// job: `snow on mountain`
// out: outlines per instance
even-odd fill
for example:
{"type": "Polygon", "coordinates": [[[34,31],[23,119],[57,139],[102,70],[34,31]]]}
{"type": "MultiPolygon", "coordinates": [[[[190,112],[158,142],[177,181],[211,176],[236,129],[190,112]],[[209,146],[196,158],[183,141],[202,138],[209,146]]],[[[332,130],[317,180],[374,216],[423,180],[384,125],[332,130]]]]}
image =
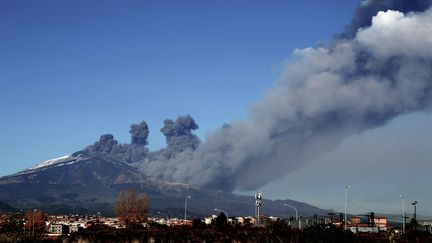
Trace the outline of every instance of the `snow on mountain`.
{"type": "Polygon", "coordinates": [[[79,162],[82,158],[79,156],[67,155],[47,160],[37,164],[18,173],[16,174],[25,174],[32,171],[42,169],[44,169],[48,167],[57,166],[67,165],[79,162]]]}
{"type": "Polygon", "coordinates": [[[36,165],[31,167],[25,170],[33,170],[44,167],[60,163],[67,161],[65,160],[69,161],[71,156],[72,155],[67,155],[60,157],[51,159],[37,164],[36,165]]]}

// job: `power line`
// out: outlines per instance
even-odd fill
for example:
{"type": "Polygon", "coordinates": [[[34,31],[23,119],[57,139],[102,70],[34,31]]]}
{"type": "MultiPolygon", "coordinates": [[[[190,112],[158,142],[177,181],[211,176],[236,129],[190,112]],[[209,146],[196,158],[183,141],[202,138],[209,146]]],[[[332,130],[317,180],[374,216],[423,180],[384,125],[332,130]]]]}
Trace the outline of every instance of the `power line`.
{"type": "Polygon", "coordinates": [[[352,205],[357,207],[358,208],[367,212],[372,211],[372,210],[365,208],[354,202],[350,200],[347,200],[347,202],[348,202],[352,205]]]}

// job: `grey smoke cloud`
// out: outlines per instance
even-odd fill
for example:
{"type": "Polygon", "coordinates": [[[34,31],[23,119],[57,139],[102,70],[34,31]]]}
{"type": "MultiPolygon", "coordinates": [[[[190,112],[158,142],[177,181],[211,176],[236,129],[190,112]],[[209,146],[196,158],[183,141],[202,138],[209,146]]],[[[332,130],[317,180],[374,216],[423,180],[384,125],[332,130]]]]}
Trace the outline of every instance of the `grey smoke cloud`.
{"type": "Polygon", "coordinates": [[[163,179],[228,190],[239,189],[254,189],[272,181],[283,177],[338,146],[344,139],[354,134],[382,126],[399,115],[417,111],[432,109],[432,10],[427,10],[432,2],[423,0],[411,1],[363,0],[355,17],[344,33],[328,47],[298,49],[293,52],[293,58],[285,62],[279,79],[263,99],[252,105],[247,119],[224,125],[209,134],[203,143],[192,132],[199,127],[191,116],[180,116],[174,121],[167,118],[161,131],[166,137],[167,147],[159,151],[149,152],[147,147],[148,126],[131,125],[132,144],[120,144],[110,135],[106,135],[93,145],[84,149],[89,153],[103,154],[117,160],[132,163],[149,176],[163,179]]]}
{"type": "Polygon", "coordinates": [[[112,134],[106,134],[101,136],[99,140],[92,145],[87,147],[83,150],[76,153],[83,153],[89,156],[100,156],[112,160],[130,163],[142,162],[144,163],[150,161],[155,163],[164,161],[173,158],[177,154],[187,150],[195,150],[201,142],[197,136],[192,133],[192,131],[198,129],[198,126],[193,118],[190,115],[180,116],[174,121],[170,119],[166,119],[162,128],[161,131],[166,137],[167,147],[151,153],[146,146],[148,143],[149,128],[145,120],[138,124],[132,124],[129,131],[131,135],[131,144],[119,144],[112,134]]]}
{"type": "Polygon", "coordinates": [[[130,126],[131,142],[133,144],[147,145],[148,144],[147,139],[149,134],[149,130],[148,126],[146,122],[142,121],[141,123],[137,124],[133,124],[130,126]]]}
{"type": "Polygon", "coordinates": [[[90,156],[100,156],[110,160],[119,161],[130,163],[138,162],[146,158],[150,155],[149,150],[145,146],[147,143],[147,139],[149,132],[147,124],[144,121],[138,124],[132,124],[130,129],[131,137],[131,144],[121,144],[116,140],[112,134],[106,134],[101,136],[99,140],[92,145],[88,146],[84,149],[75,153],[76,154],[84,154],[90,156]]]}
{"type": "Polygon", "coordinates": [[[115,146],[118,145],[118,141],[113,138],[115,137],[111,134],[103,134],[105,135],[101,135],[99,141],[95,143],[92,147],[92,150],[96,152],[105,153],[110,153],[115,146]]]}
{"type": "MultiPolygon", "coordinates": [[[[405,14],[401,12],[389,10],[384,12],[379,12],[370,20],[371,26],[362,26],[351,39],[341,39],[329,47],[309,48],[295,50],[293,54],[295,61],[286,61],[281,77],[264,99],[253,105],[248,120],[236,122],[212,132],[203,143],[194,150],[184,151],[161,163],[149,162],[140,164],[148,174],[169,180],[180,181],[224,189],[254,189],[276,179],[281,178],[303,165],[314,160],[323,153],[336,147],[345,137],[384,125],[398,115],[421,110],[429,110],[432,106],[432,45],[430,37],[432,33],[432,11],[405,14]]],[[[376,4],[376,1],[364,1],[364,5],[376,4]]]]}
{"type": "Polygon", "coordinates": [[[200,143],[200,141],[198,137],[191,132],[199,128],[195,121],[189,114],[185,116],[179,116],[175,121],[168,119],[164,120],[164,126],[160,131],[166,136],[167,149],[166,147],[165,152],[170,152],[168,157],[172,157],[173,155],[186,149],[196,149],[200,143]]]}

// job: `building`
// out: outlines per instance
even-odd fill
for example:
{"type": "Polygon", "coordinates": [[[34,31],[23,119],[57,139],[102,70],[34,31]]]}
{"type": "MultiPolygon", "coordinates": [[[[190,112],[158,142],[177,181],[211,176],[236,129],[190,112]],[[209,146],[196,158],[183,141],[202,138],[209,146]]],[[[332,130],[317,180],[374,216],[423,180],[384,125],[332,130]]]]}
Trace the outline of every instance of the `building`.
{"type": "Polygon", "coordinates": [[[73,223],[66,225],[69,227],[69,231],[70,233],[77,232],[85,228],[85,224],[83,223],[73,223]]]}
{"type": "Polygon", "coordinates": [[[361,218],[358,216],[352,216],[351,219],[351,225],[353,226],[357,226],[361,224],[361,218]]]}
{"type": "Polygon", "coordinates": [[[69,226],[62,224],[51,224],[48,230],[50,234],[55,235],[62,235],[69,234],[69,226]]]}
{"type": "Polygon", "coordinates": [[[377,217],[373,219],[375,220],[374,221],[375,225],[381,228],[386,228],[388,223],[388,222],[387,218],[383,217],[377,217]]]}
{"type": "Polygon", "coordinates": [[[368,218],[357,216],[351,216],[350,221],[349,220],[348,225],[351,231],[355,233],[376,233],[382,231],[386,231],[388,222],[387,218],[383,217],[371,217],[367,214],[368,218]],[[373,224],[372,222],[373,219],[373,224]]]}

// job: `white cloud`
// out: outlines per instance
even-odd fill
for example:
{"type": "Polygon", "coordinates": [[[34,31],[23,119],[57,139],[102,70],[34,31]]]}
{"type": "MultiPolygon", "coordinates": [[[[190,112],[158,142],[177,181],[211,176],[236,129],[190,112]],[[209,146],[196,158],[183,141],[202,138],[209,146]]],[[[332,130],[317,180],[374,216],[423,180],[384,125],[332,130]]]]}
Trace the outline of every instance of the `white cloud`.
{"type": "Polygon", "coordinates": [[[412,13],[406,15],[397,11],[389,10],[385,12],[381,11],[372,19],[372,26],[359,30],[356,37],[356,40],[370,50],[377,58],[385,58],[400,55],[428,58],[432,58],[432,9],[423,13],[412,13]]]}

